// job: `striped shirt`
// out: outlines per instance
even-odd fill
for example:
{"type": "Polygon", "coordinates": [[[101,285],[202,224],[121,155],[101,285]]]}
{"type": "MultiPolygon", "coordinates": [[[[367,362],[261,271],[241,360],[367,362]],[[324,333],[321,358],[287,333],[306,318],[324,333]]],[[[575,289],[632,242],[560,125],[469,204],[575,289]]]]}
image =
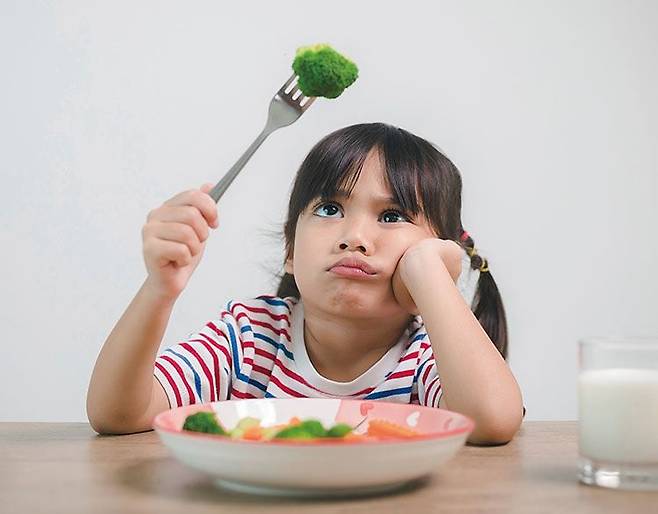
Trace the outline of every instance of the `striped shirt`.
{"type": "Polygon", "coordinates": [[[254,299],[229,302],[223,312],[186,340],[164,350],[156,359],[154,373],[166,393],[171,407],[231,399],[266,398],[339,398],[380,400],[438,407],[442,392],[436,364],[425,327],[419,315],[413,318],[397,342],[383,357],[364,373],[350,382],[336,382],[320,375],[310,361],[304,342],[304,320],[303,303],[294,298],[281,298],[270,296],[261,296],[254,299]]]}

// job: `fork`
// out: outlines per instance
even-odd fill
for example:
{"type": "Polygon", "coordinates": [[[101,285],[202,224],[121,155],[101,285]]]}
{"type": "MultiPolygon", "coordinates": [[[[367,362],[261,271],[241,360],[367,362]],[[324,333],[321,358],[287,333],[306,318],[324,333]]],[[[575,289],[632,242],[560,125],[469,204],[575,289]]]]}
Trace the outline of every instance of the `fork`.
{"type": "Polygon", "coordinates": [[[352,428],[352,431],[356,430],[358,428],[367,420],[368,416],[366,415],[357,425],[352,428]]]}
{"type": "Polygon", "coordinates": [[[262,143],[273,131],[291,124],[297,120],[310,106],[314,101],[316,97],[305,97],[297,85],[298,76],[294,73],[272,98],[269,107],[268,117],[265,127],[255,140],[238,160],[211,190],[208,194],[217,202],[235,178],[262,143]]]}

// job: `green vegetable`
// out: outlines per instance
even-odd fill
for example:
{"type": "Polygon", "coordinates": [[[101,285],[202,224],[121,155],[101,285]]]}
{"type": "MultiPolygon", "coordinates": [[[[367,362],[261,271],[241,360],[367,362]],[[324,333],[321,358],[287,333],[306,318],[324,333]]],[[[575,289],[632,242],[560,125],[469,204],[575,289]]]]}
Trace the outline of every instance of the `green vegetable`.
{"type": "Polygon", "coordinates": [[[238,439],[242,437],[247,429],[260,425],[260,420],[256,418],[252,417],[246,417],[241,419],[233,430],[230,431],[230,437],[234,439],[238,439]]]}
{"type": "Polygon", "coordinates": [[[183,430],[222,435],[228,435],[226,431],[221,426],[217,421],[214,413],[210,412],[200,412],[187,416],[183,426],[183,430]]]}
{"type": "Polygon", "coordinates": [[[277,439],[308,439],[326,437],[327,431],[319,421],[315,420],[308,420],[296,425],[287,427],[278,432],[274,437],[277,439]]]}
{"type": "Polygon", "coordinates": [[[332,437],[337,438],[344,437],[353,431],[350,425],[344,423],[340,423],[333,426],[327,433],[327,437],[332,437]]]}
{"type": "MultiPolygon", "coordinates": [[[[263,440],[280,439],[305,439],[328,438],[341,438],[352,432],[352,427],[344,423],[339,423],[326,430],[320,421],[311,419],[292,426],[288,426],[282,429],[275,427],[263,428],[262,436],[263,440]]],[[[228,432],[218,422],[214,412],[198,412],[187,417],[183,426],[183,430],[228,436],[234,439],[241,439],[249,428],[260,426],[260,420],[253,417],[246,417],[240,420],[234,429],[228,432]]]]}
{"type": "Polygon", "coordinates": [[[274,439],[312,439],[316,437],[312,435],[301,426],[297,425],[297,426],[288,427],[279,431],[279,432],[274,435],[274,439]]]}
{"type": "Polygon", "coordinates": [[[358,78],[358,69],[356,65],[326,44],[319,44],[310,46],[298,48],[292,67],[295,73],[299,76],[298,85],[305,96],[315,97],[336,98],[358,78]]]}

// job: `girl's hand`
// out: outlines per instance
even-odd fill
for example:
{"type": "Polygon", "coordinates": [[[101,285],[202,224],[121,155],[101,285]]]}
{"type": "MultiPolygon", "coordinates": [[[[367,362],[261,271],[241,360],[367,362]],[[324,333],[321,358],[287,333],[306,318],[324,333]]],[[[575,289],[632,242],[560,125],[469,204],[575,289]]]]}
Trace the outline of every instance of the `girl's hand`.
{"type": "Polygon", "coordinates": [[[146,284],[149,289],[161,297],[175,300],[184,289],[191,275],[199,263],[205,248],[205,243],[209,235],[209,228],[218,228],[217,205],[207,193],[212,189],[212,184],[204,184],[200,189],[187,191],[176,195],[148,214],[147,221],[142,230],[143,246],[143,254],[148,273],[146,284]]]}
{"type": "Polygon", "coordinates": [[[461,272],[461,261],[464,250],[454,241],[432,238],[428,238],[415,243],[407,249],[399,261],[392,279],[393,294],[400,305],[413,315],[420,314],[411,295],[415,288],[423,286],[432,272],[444,270],[448,272],[455,284],[461,272]]]}

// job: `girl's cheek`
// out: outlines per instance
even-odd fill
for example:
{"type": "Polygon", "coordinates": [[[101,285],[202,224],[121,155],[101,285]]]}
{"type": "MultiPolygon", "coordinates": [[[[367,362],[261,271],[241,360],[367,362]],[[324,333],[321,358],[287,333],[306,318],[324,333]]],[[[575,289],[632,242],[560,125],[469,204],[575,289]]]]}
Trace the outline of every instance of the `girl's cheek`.
{"type": "Polygon", "coordinates": [[[408,249],[419,241],[425,238],[418,234],[414,233],[412,234],[407,234],[405,238],[401,238],[400,242],[400,246],[398,250],[399,256],[400,258],[405,253],[407,249],[408,249]]]}

